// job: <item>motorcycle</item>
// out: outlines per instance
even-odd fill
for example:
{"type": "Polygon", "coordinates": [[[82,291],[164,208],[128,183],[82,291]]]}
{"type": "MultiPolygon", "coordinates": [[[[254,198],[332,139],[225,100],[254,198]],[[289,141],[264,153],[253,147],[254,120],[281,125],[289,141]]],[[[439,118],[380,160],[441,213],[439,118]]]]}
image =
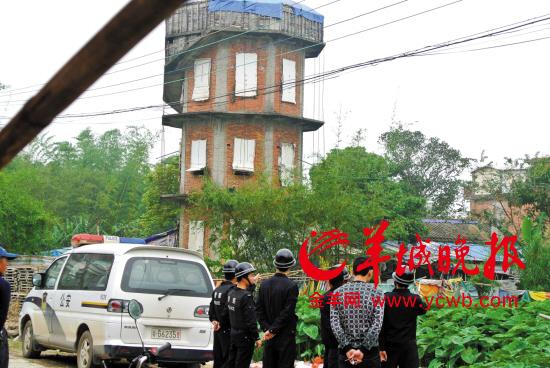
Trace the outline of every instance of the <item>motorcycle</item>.
{"type": "Polygon", "coordinates": [[[142,345],[142,353],[133,359],[130,363],[129,368],[148,368],[150,364],[155,364],[158,356],[164,351],[171,349],[171,344],[167,342],[163,345],[157,348],[147,349],[145,348],[142,336],[138,326],[137,321],[141,316],[143,312],[143,306],[136,300],[131,300],[128,305],[128,312],[130,316],[135,322],[137,331],[142,345]]]}

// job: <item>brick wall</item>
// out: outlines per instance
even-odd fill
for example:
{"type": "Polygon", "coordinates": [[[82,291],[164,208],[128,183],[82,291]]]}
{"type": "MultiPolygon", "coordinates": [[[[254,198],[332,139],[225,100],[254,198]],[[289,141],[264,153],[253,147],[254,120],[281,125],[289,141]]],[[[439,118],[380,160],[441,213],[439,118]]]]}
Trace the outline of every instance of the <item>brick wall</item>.
{"type": "Polygon", "coordinates": [[[214,104],[219,103],[220,100],[215,98],[216,96],[216,49],[210,49],[201,53],[193,59],[211,58],[209,92],[209,96],[208,100],[202,101],[193,101],[192,97],[194,85],[194,61],[190,62],[188,67],[185,71],[186,79],[184,82],[188,91],[187,98],[188,98],[187,105],[187,111],[190,112],[212,111],[214,104]]]}
{"type": "Polygon", "coordinates": [[[226,187],[230,188],[234,187],[236,188],[252,180],[257,180],[257,179],[265,169],[264,157],[265,128],[264,124],[232,123],[226,125],[226,164],[225,181],[226,187]],[[251,175],[236,175],[233,171],[232,167],[234,154],[234,138],[255,139],[254,173],[251,175]]]}
{"type": "Polygon", "coordinates": [[[231,43],[229,50],[229,55],[227,77],[227,94],[230,95],[227,110],[231,112],[245,111],[248,112],[263,112],[265,103],[267,60],[267,54],[265,50],[267,42],[263,40],[245,40],[231,43]],[[235,55],[238,53],[256,53],[258,66],[257,69],[257,95],[253,97],[238,97],[234,96],[235,86],[236,60],[235,55]]]}
{"type": "MultiPolygon", "coordinates": [[[[207,140],[207,170],[212,169],[213,165],[213,155],[212,155],[214,148],[213,141],[214,143],[213,129],[211,124],[207,123],[193,123],[195,124],[190,124],[186,127],[185,158],[185,166],[183,170],[189,169],[191,162],[191,149],[193,140],[207,140]]],[[[191,172],[185,172],[185,185],[184,192],[187,193],[202,189],[204,174],[195,174],[191,172]]]]}
{"type": "Polygon", "coordinates": [[[278,185],[280,185],[279,172],[279,159],[281,152],[281,143],[291,143],[295,145],[295,155],[294,164],[295,168],[298,168],[300,164],[299,160],[301,159],[300,154],[300,142],[301,128],[289,124],[287,125],[275,125],[274,133],[273,158],[273,174],[274,182],[278,185]]]}
{"type": "MultiPolygon", "coordinates": [[[[207,49],[192,58],[211,58],[209,99],[201,102],[192,101],[194,64],[192,59],[188,61],[189,69],[185,70],[187,95],[187,111],[192,112],[220,110],[220,103],[226,99],[227,103],[221,110],[229,112],[266,112],[267,106],[266,86],[280,85],[282,81],[282,70],[283,58],[294,60],[296,64],[296,80],[304,79],[305,52],[286,52],[296,49],[296,44],[278,44],[268,52],[270,44],[274,41],[268,36],[250,36],[227,42],[224,46],[228,49],[227,59],[216,61],[217,48],[207,49]],[[257,81],[257,95],[253,97],[235,97],[235,54],[248,52],[256,53],[258,58],[257,81]],[[216,88],[217,78],[216,72],[218,63],[222,68],[222,64],[227,65],[226,88],[216,88]],[[222,98],[216,97],[216,90],[224,90],[227,97],[222,98]],[[274,66],[274,70],[267,71],[268,65],[274,66]],[[268,74],[275,80],[266,81],[268,74]]],[[[279,174],[279,160],[282,142],[295,144],[295,167],[300,168],[301,138],[302,132],[301,127],[295,125],[268,121],[255,123],[234,121],[229,120],[224,123],[225,139],[223,143],[225,154],[223,185],[227,188],[238,188],[246,183],[259,179],[265,170],[265,146],[266,130],[269,125],[273,127],[272,165],[271,170],[273,185],[280,185],[279,174]],[[255,139],[255,148],[254,173],[247,175],[236,175],[232,168],[234,152],[234,138],[255,139]]],[[[191,146],[193,140],[207,139],[207,169],[213,169],[214,137],[213,122],[206,123],[190,123],[186,125],[184,148],[185,152],[185,164],[183,170],[189,168],[191,161],[191,146]]],[[[268,109],[285,115],[302,116],[303,94],[303,86],[296,85],[296,103],[282,102],[282,92],[279,86],[271,97],[274,105],[268,109]]],[[[203,184],[204,176],[185,172],[184,193],[200,190],[203,184]]],[[[187,249],[189,238],[189,219],[183,210],[180,242],[183,247],[187,249]]],[[[205,254],[209,253],[208,239],[211,231],[205,229],[205,254]]]]}
{"type": "Polygon", "coordinates": [[[283,114],[294,116],[302,116],[303,88],[299,83],[296,87],[296,103],[282,102],[282,94],[281,90],[283,58],[296,61],[296,79],[300,81],[304,78],[305,55],[303,51],[289,52],[296,49],[296,45],[279,46],[275,48],[274,75],[274,82],[266,81],[269,55],[266,51],[268,44],[272,42],[269,38],[249,39],[228,42],[229,53],[226,60],[216,60],[217,50],[213,48],[200,53],[187,63],[185,74],[185,87],[188,91],[186,105],[188,112],[212,111],[227,99],[227,103],[221,110],[232,112],[264,112],[265,107],[266,94],[272,91],[265,89],[273,83],[277,86],[274,93],[274,111],[283,114]],[[234,97],[235,85],[235,67],[236,61],[235,57],[237,53],[248,53],[256,53],[258,58],[257,81],[257,95],[253,97],[234,97]],[[194,59],[211,58],[209,99],[205,101],[192,101],[192,95],[194,84],[194,59]],[[223,99],[216,95],[216,72],[218,63],[227,64],[227,85],[225,89],[223,99]]]}
{"type": "MultiPolygon", "coordinates": [[[[305,61],[303,52],[289,52],[298,48],[295,46],[282,46],[277,48],[275,67],[275,85],[281,85],[282,81],[282,71],[283,59],[288,59],[296,62],[296,80],[299,81],[303,80],[304,76],[304,65],[305,61]]],[[[282,87],[277,88],[277,92],[275,93],[274,106],[275,111],[286,115],[297,116],[301,116],[302,112],[301,107],[303,103],[302,89],[299,83],[296,87],[296,103],[282,102],[282,87]]]]}

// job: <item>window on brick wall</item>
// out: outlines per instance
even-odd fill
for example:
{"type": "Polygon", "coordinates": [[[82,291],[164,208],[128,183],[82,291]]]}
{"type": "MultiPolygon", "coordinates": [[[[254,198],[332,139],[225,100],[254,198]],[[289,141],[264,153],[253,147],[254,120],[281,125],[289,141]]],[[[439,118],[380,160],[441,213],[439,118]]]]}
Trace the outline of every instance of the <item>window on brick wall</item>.
{"type": "Polygon", "coordinates": [[[192,97],[193,101],[203,101],[208,100],[209,96],[210,80],[211,59],[208,58],[204,59],[199,59],[195,60],[194,65],[194,85],[192,97]]]}
{"type": "Polygon", "coordinates": [[[191,159],[190,168],[185,171],[198,173],[203,172],[206,167],[207,161],[206,155],[207,153],[207,140],[193,140],[191,146],[191,159]]]}
{"type": "Polygon", "coordinates": [[[204,221],[189,221],[189,236],[188,249],[190,250],[202,252],[204,245],[204,221]]]}
{"type": "Polygon", "coordinates": [[[292,60],[286,59],[283,58],[282,79],[282,101],[285,102],[296,103],[296,62],[292,60]]]}
{"type": "Polygon", "coordinates": [[[237,53],[236,56],[235,81],[235,96],[244,97],[252,97],[257,95],[257,53],[237,53]]]}
{"type": "Polygon", "coordinates": [[[233,171],[240,172],[253,172],[254,170],[255,143],[255,140],[243,139],[239,138],[234,138],[233,171]]]}
{"type": "Polygon", "coordinates": [[[291,143],[282,143],[281,146],[279,160],[279,171],[281,183],[282,186],[286,186],[291,184],[293,180],[293,176],[295,168],[294,162],[295,158],[295,145],[291,143]]]}

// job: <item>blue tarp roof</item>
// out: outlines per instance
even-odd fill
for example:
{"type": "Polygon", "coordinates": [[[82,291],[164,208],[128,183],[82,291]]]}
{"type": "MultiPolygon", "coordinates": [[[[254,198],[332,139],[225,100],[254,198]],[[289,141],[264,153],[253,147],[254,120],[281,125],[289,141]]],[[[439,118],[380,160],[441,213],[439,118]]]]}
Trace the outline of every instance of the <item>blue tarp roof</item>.
{"type": "Polygon", "coordinates": [[[64,254],[72,249],[71,247],[69,247],[65,248],[55,249],[47,251],[41,253],[41,255],[45,256],[54,257],[58,257],[64,254]]]}
{"type": "Polygon", "coordinates": [[[296,16],[301,16],[312,21],[323,24],[325,18],[319,13],[305,5],[296,3],[290,0],[222,0],[209,0],[208,10],[211,12],[221,11],[250,13],[282,19],[283,15],[283,6],[286,5],[290,6],[294,11],[296,16]]]}

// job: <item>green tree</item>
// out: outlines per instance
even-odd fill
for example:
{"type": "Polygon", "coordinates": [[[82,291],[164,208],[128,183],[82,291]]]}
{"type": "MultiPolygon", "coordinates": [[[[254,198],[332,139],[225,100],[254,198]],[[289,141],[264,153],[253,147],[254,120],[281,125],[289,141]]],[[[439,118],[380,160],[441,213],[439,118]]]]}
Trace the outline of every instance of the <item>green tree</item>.
{"type": "Polygon", "coordinates": [[[188,205],[185,210],[190,217],[203,220],[210,229],[210,243],[222,259],[234,258],[248,260],[261,270],[266,271],[272,269],[272,258],[277,249],[285,247],[297,252],[299,246],[310,229],[314,228],[315,224],[314,208],[310,204],[310,194],[307,188],[298,184],[282,188],[274,188],[267,179],[261,178],[256,182],[252,182],[234,191],[221,188],[207,179],[202,191],[196,192],[190,196],[188,205]]]}
{"type": "Polygon", "coordinates": [[[141,236],[139,221],[143,214],[145,204],[141,202],[146,189],[146,178],[150,171],[149,152],[155,138],[147,129],[132,127],[124,131],[112,130],[96,136],[88,129],[82,131],[73,142],[54,142],[52,138],[43,136],[36,140],[3,171],[11,183],[16,183],[19,194],[23,193],[35,203],[39,203],[48,215],[48,236],[41,236],[40,250],[68,245],[72,234],[79,232],[87,232],[126,236],[141,236]]]}
{"type": "Polygon", "coordinates": [[[172,157],[156,165],[146,178],[146,188],[142,198],[143,208],[144,211],[139,220],[139,227],[141,236],[146,236],[165,231],[176,226],[181,208],[180,204],[170,201],[161,201],[161,195],[166,194],[175,194],[179,192],[179,162],[178,157],[172,157]]]}
{"type": "Polygon", "coordinates": [[[389,220],[390,225],[386,233],[386,238],[405,241],[414,240],[416,233],[425,233],[421,220],[425,214],[425,199],[413,193],[406,184],[391,178],[391,166],[384,157],[368,152],[361,146],[332,150],[324,160],[310,169],[311,184],[313,195],[313,203],[323,203],[317,214],[317,222],[321,228],[328,229],[337,228],[349,234],[351,242],[358,245],[363,243],[362,231],[363,227],[371,227],[376,225],[383,219],[389,220]]]}
{"type": "Polygon", "coordinates": [[[512,186],[512,191],[513,197],[517,205],[529,205],[535,213],[543,213],[550,216],[550,157],[537,157],[533,158],[527,158],[526,161],[529,165],[526,171],[525,179],[515,181],[512,186]]]}
{"type": "Polygon", "coordinates": [[[51,218],[40,201],[37,200],[20,188],[18,181],[5,172],[0,172],[0,242],[9,246],[9,250],[18,253],[26,254],[40,252],[50,242],[48,229],[51,224],[51,218]]]}
{"type": "MultiPolygon", "coordinates": [[[[351,253],[364,253],[363,227],[376,225],[383,219],[390,220],[390,226],[386,234],[387,239],[407,240],[413,238],[416,232],[422,233],[423,227],[421,219],[425,211],[425,200],[408,192],[407,187],[391,179],[387,162],[383,157],[366,152],[361,146],[333,150],[317,165],[310,169],[311,186],[296,184],[281,188],[274,187],[264,178],[233,191],[219,187],[208,180],[202,191],[191,194],[186,212],[192,218],[204,220],[211,230],[210,240],[222,258],[248,259],[263,271],[272,270],[272,258],[278,248],[285,247],[297,253],[302,243],[309,235],[311,230],[324,231],[338,229],[349,234],[351,253]]],[[[322,256],[332,262],[336,262],[344,255],[333,249],[322,256]]]]}
{"type": "Polygon", "coordinates": [[[522,225],[522,237],[521,241],[522,247],[522,253],[525,260],[525,269],[521,270],[520,277],[521,288],[530,290],[543,291],[550,290],[550,280],[548,277],[548,265],[550,265],[550,240],[545,235],[545,227],[548,221],[548,217],[544,213],[533,220],[526,216],[522,225]]]}
{"type": "Polygon", "coordinates": [[[412,192],[427,199],[429,215],[435,217],[446,217],[452,215],[454,206],[464,184],[459,178],[463,171],[470,166],[471,160],[463,157],[459,150],[452,147],[447,143],[435,137],[429,138],[419,131],[409,131],[399,124],[380,136],[379,141],[385,148],[385,156],[391,163],[392,175],[410,187],[412,192]]]}

